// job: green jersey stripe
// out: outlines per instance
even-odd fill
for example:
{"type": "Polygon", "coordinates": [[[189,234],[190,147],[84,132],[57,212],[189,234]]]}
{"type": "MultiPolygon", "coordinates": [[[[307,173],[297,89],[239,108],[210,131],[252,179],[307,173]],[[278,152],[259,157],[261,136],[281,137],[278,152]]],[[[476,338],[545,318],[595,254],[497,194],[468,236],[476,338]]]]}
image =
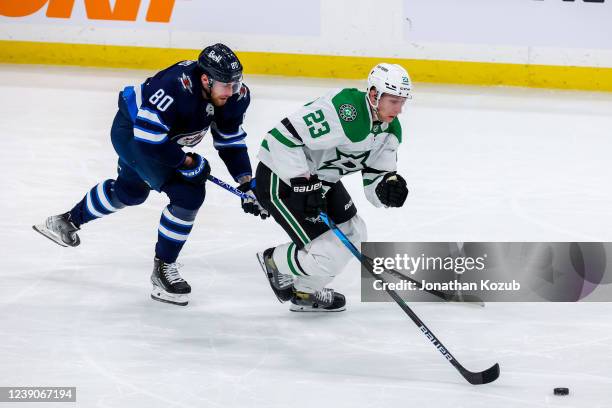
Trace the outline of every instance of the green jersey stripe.
{"type": "Polygon", "coordinates": [[[383,176],[381,175],[379,176],[378,176],[373,179],[363,179],[363,186],[366,187],[372,184],[381,177],[383,176]]]}
{"type": "Polygon", "coordinates": [[[279,189],[279,180],[277,175],[273,173],[271,179],[271,190],[270,190],[272,201],[275,206],[279,211],[283,217],[289,224],[293,230],[300,239],[304,245],[310,242],[309,238],[302,228],[298,221],[294,218],[290,211],[286,208],[280,199],[278,191],[279,189]]]}
{"type": "Polygon", "coordinates": [[[294,243],[291,243],[288,248],[287,251],[287,262],[291,271],[294,275],[299,276],[299,274],[293,264],[292,260],[293,256],[293,252],[295,248],[296,247],[294,243]]]}
{"type": "Polygon", "coordinates": [[[275,128],[269,131],[270,136],[271,135],[277,140],[284,145],[291,148],[300,147],[305,145],[302,144],[297,144],[290,140],[286,137],[279,131],[275,128]]]}

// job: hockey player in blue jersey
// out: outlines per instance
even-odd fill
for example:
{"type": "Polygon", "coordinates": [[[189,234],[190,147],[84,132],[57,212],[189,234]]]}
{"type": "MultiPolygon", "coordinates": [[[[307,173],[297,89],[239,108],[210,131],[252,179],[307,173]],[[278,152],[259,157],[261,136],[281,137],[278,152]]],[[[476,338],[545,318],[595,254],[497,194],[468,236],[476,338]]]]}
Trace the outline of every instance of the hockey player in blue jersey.
{"type": "Polygon", "coordinates": [[[44,223],[33,228],[59,245],[75,247],[81,243],[77,231],[86,223],[113,213],[127,206],[139,205],[145,201],[151,189],[165,193],[169,198],[169,203],[162,211],[155,250],[151,297],[156,300],[186,306],[191,287],[179,274],[176,260],[191,231],[196,215],[205,198],[205,183],[210,172],[208,160],[197,153],[183,151],[183,147],[192,147],[199,143],[209,129],[218,153],[241,190],[253,196],[251,200],[241,200],[244,212],[265,218],[269,215],[258,203],[251,191],[252,170],[245,141],[246,134],[242,127],[243,118],[250,102],[249,89],[242,82],[242,66],[236,55],[224,44],[216,44],[203,49],[197,61],[179,62],[159,72],[140,85],[126,87],[119,95],[119,109],[112,124],[111,141],[119,157],[117,177],[97,184],[68,212],[47,218],[44,223]]]}

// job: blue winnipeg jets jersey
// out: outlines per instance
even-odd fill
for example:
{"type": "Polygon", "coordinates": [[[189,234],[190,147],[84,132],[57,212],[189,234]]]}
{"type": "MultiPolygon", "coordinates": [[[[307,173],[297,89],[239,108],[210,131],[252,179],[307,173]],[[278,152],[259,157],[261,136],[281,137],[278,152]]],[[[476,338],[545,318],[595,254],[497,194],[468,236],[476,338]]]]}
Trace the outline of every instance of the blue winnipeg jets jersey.
{"type": "Polygon", "coordinates": [[[134,126],[134,139],[149,158],[167,167],[179,167],[184,159],[183,146],[194,146],[200,142],[210,128],[214,145],[235,180],[244,175],[251,175],[252,171],[244,140],[246,134],[242,127],[243,118],[250,102],[250,93],[245,84],[237,94],[232,95],[223,107],[216,107],[208,100],[203,97],[200,75],[195,61],[182,61],[161,71],[138,86],[128,86],[121,93],[134,126]]]}

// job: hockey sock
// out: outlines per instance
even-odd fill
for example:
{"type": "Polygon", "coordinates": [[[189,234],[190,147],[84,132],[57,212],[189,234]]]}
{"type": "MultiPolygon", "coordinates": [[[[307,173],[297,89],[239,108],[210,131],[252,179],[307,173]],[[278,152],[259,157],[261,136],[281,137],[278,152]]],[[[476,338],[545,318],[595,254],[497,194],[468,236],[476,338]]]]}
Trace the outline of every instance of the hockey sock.
{"type": "Polygon", "coordinates": [[[298,258],[299,251],[294,243],[290,242],[276,247],[273,254],[274,261],[280,273],[287,275],[300,276],[308,276],[309,274],[305,271],[303,269],[298,258]]]}
{"type": "Polygon", "coordinates": [[[160,220],[158,231],[158,239],[155,250],[157,257],[167,263],[172,263],[176,261],[177,257],[188,237],[193,226],[197,210],[189,210],[169,204],[163,211],[160,220]]]}
{"type": "Polygon", "coordinates": [[[99,218],[117,211],[126,206],[118,198],[114,190],[114,185],[115,181],[110,179],[102,182],[92,188],[87,193],[83,199],[70,210],[71,219],[77,227],[92,220],[99,218]]]}

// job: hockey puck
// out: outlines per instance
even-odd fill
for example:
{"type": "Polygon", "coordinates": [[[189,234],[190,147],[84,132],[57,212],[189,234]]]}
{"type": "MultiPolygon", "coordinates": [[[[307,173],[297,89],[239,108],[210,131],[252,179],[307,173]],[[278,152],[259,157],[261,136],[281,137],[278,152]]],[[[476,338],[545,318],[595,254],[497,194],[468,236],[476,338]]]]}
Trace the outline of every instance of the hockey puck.
{"type": "Polygon", "coordinates": [[[563,396],[567,395],[569,394],[569,390],[568,388],[560,387],[558,388],[554,388],[554,395],[563,396]]]}

